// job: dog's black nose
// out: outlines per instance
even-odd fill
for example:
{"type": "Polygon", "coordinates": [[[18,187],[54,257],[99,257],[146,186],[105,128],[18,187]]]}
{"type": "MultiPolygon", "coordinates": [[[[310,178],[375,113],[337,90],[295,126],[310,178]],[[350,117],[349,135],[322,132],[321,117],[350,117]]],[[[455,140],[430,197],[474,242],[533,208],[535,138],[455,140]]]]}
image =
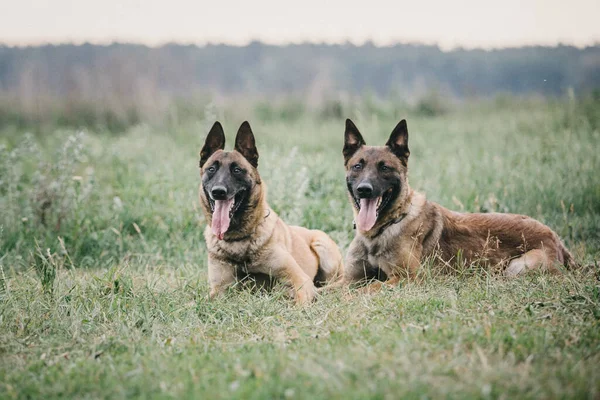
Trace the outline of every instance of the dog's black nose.
{"type": "Polygon", "coordinates": [[[367,198],[371,196],[373,192],[373,187],[370,183],[364,182],[363,182],[358,185],[356,190],[357,190],[359,197],[363,198],[367,198]]]}
{"type": "Polygon", "coordinates": [[[227,189],[223,186],[214,186],[211,190],[211,194],[214,200],[226,200],[227,198],[227,189]]]}

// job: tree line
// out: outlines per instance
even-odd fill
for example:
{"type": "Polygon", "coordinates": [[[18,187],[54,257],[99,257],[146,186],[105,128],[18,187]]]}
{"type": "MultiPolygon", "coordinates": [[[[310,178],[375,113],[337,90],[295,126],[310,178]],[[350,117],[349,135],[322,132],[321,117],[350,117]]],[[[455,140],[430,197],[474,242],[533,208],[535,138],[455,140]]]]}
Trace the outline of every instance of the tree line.
{"type": "Polygon", "coordinates": [[[351,44],[293,44],[281,46],[253,42],[245,46],[215,45],[202,46],[173,44],[155,47],[131,44],[93,45],[48,45],[32,47],[16,47],[0,46],[0,117],[5,119],[21,115],[37,115],[58,110],[62,113],[103,113],[108,111],[124,115],[133,112],[152,115],[175,101],[189,101],[204,96],[241,96],[263,98],[275,96],[294,96],[310,102],[340,96],[373,95],[382,98],[417,98],[433,90],[458,99],[493,96],[499,93],[527,95],[560,96],[571,90],[579,96],[600,88],[600,45],[584,48],[568,46],[511,48],[494,50],[464,50],[443,51],[436,46],[413,44],[398,44],[381,48],[370,43],[358,46],[351,44]]]}

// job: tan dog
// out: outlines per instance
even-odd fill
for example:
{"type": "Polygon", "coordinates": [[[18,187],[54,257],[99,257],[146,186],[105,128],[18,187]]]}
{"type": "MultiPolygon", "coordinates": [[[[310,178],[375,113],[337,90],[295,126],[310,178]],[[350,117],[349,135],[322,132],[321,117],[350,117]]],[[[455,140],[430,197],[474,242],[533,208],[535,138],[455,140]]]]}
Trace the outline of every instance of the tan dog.
{"type": "Polygon", "coordinates": [[[558,271],[557,265],[574,266],[573,258],[554,231],[543,224],[527,216],[498,213],[458,213],[426,200],[426,196],[413,190],[408,185],[407,166],[409,156],[407,124],[405,120],[400,121],[391,134],[385,146],[367,146],[361,134],[352,121],[347,119],[343,152],[345,162],[348,193],[354,210],[357,233],[348,250],[344,282],[349,283],[371,277],[383,272],[389,284],[396,284],[401,278],[415,278],[425,257],[435,256],[438,263],[449,265],[458,261],[469,263],[478,262],[491,266],[498,265],[506,268],[504,272],[507,276],[514,276],[527,270],[539,268],[553,272],[558,271]]]}
{"type": "Polygon", "coordinates": [[[336,244],[324,232],[286,225],[269,207],[266,198],[266,187],[258,172],[258,154],[253,133],[247,121],[242,124],[237,134],[234,151],[224,152],[225,136],[221,124],[217,121],[210,130],[200,154],[200,164],[202,181],[199,191],[200,202],[208,223],[204,234],[208,250],[208,270],[211,298],[219,294],[236,282],[239,277],[247,274],[272,277],[290,285],[293,289],[298,303],[310,302],[315,297],[315,285],[325,284],[341,276],[343,269],[342,257],[336,244]]]}

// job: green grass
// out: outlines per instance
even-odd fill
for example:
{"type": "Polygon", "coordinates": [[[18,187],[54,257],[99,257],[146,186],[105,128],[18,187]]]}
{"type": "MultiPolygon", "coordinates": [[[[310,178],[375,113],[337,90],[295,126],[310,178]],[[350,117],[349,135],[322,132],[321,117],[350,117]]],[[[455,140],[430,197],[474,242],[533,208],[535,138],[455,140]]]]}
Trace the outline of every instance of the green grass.
{"type": "MultiPolygon", "coordinates": [[[[555,228],[585,268],[559,276],[534,274],[511,280],[473,268],[448,276],[431,269],[424,283],[407,285],[370,296],[347,290],[324,292],[310,308],[298,308],[278,290],[271,293],[232,292],[223,298],[207,302],[206,252],[202,234],[204,223],[197,204],[198,152],[212,121],[204,120],[165,129],[141,125],[119,135],[55,131],[24,138],[23,132],[5,132],[0,140],[0,243],[0,398],[110,398],[133,397],[186,398],[598,398],[600,394],[600,272],[600,182],[599,129],[588,107],[583,114],[573,103],[520,101],[515,104],[467,106],[437,116],[409,115],[411,185],[446,207],[467,211],[503,211],[528,214],[555,228]]],[[[343,121],[324,120],[307,113],[291,120],[254,118],[254,113],[220,109],[230,148],[238,125],[246,118],[253,124],[260,154],[259,169],[269,188],[269,203],[288,223],[326,230],[345,250],[353,237],[351,208],[346,199],[342,159],[343,121]]],[[[369,144],[383,144],[396,122],[394,113],[372,113],[358,107],[350,113],[369,144]]]]}

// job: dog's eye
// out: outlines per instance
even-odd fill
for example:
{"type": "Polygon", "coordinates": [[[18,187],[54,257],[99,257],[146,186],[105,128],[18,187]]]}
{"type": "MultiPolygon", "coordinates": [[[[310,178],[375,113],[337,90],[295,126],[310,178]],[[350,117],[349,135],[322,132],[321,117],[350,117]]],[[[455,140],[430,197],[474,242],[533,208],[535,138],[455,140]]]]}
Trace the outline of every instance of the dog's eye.
{"type": "Polygon", "coordinates": [[[233,173],[238,174],[242,172],[242,169],[238,167],[236,167],[233,169],[233,173]]]}
{"type": "Polygon", "coordinates": [[[216,171],[216,167],[214,166],[209,166],[211,167],[207,168],[207,172],[212,173],[214,173],[216,171]]]}
{"type": "Polygon", "coordinates": [[[385,165],[381,165],[380,169],[382,172],[386,172],[390,170],[391,168],[385,165]]]}
{"type": "Polygon", "coordinates": [[[352,168],[357,171],[361,170],[362,168],[362,164],[360,163],[356,164],[352,167],[352,168]]]}

